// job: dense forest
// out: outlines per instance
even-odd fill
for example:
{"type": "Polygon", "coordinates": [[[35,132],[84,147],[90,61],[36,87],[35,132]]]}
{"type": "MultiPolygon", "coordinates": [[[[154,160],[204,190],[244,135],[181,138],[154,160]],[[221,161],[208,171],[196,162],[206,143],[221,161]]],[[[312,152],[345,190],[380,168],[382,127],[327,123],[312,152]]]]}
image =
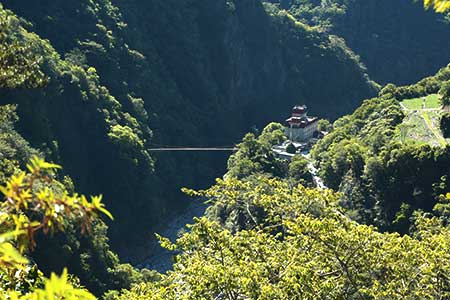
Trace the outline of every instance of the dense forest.
{"type": "Polygon", "coordinates": [[[448,91],[446,87],[450,79],[450,65],[443,68],[435,75],[424,79],[413,85],[398,87],[391,84],[381,90],[379,97],[367,100],[352,114],[339,119],[334,124],[334,130],[316,145],[311,153],[320,166],[321,176],[328,186],[342,193],[341,204],[354,212],[354,217],[360,222],[373,224],[384,230],[393,230],[404,233],[408,232],[414,212],[418,209],[429,211],[439,202],[440,198],[449,188],[450,146],[439,147],[431,145],[419,136],[409,136],[410,132],[419,131],[413,126],[418,126],[413,113],[402,109],[403,100],[448,91]]]}
{"type": "Polygon", "coordinates": [[[393,83],[400,84],[411,84],[426,76],[433,74],[450,60],[450,54],[447,50],[450,45],[450,41],[435,37],[448,35],[450,31],[448,24],[449,20],[445,14],[438,16],[431,11],[424,12],[422,2],[403,0],[398,1],[382,0],[370,0],[366,1],[350,0],[335,0],[331,1],[309,0],[271,0],[288,11],[300,21],[312,26],[317,26],[324,31],[343,39],[347,45],[351,49],[359,56],[362,63],[367,67],[368,73],[372,79],[381,84],[393,83]]]}
{"type": "MultiPolygon", "coordinates": [[[[221,173],[225,157],[218,160],[216,155],[188,156],[183,154],[150,156],[147,149],[155,145],[184,146],[230,145],[254,126],[259,127],[281,115],[286,108],[301,100],[326,116],[336,117],[355,108],[360,99],[375,94],[375,87],[351,52],[329,37],[310,27],[297,22],[281,11],[266,12],[261,3],[249,1],[218,1],[214,4],[209,1],[131,1],[114,4],[109,1],[75,1],[3,1],[4,6],[23,18],[12,22],[10,30],[26,39],[33,39],[33,46],[42,53],[42,69],[51,81],[42,89],[5,91],[1,102],[18,104],[19,129],[33,147],[45,152],[48,158],[61,163],[80,191],[92,193],[103,193],[117,221],[111,225],[111,239],[116,248],[126,253],[129,243],[140,239],[143,231],[162,220],[165,214],[181,204],[179,189],[183,186],[204,186],[221,173]],[[129,233],[129,228],[143,228],[134,235],[129,233]],[[329,82],[329,88],[319,88],[323,82],[329,82]],[[316,67],[329,72],[315,72],[316,67]],[[30,38],[29,32],[38,33],[30,38]]],[[[12,12],[4,12],[13,18],[12,12]]]]}
{"type": "Polygon", "coordinates": [[[8,299],[203,299],[449,299],[449,249],[450,149],[447,139],[450,135],[450,55],[448,1],[434,0],[417,1],[297,0],[163,0],[70,0],[38,1],[3,0],[0,4],[0,191],[5,197],[1,203],[0,276],[1,296],[8,299]],[[163,274],[137,266],[145,256],[148,243],[165,223],[188,204],[188,196],[207,200],[210,206],[203,217],[194,219],[176,243],[158,235],[161,245],[174,253],[173,271],[163,274]],[[302,103],[322,119],[320,126],[327,134],[312,149],[309,156],[295,155],[289,161],[276,155],[271,147],[287,141],[282,123],[293,105],[302,103]],[[231,156],[221,153],[155,153],[151,148],[193,146],[235,146],[237,150],[231,156]],[[328,188],[323,190],[315,185],[318,175],[328,188]],[[319,173],[310,172],[313,164],[319,173]]]}

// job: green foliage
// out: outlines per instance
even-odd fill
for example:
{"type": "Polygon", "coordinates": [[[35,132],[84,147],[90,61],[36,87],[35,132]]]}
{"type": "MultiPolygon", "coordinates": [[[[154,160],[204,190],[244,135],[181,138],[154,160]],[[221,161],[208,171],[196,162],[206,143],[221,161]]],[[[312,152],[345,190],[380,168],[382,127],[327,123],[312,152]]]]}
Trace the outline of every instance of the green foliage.
{"type": "MultiPolygon", "coordinates": [[[[107,227],[101,220],[94,222],[91,235],[80,235],[76,221],[66,220],[64,224],[65,234],[57,233],[51,236],[36,235],[37,246],[29,254],[40,266],[42,271],[49,275],[53,272],[61,272],[66,266],[81,279],[82,283],[98,296],[108,289],[118,288],[117,289],[130,287],[131,283],[140,281],[143,277],[134,269],[124,276],[123,268],[127,266],[120,265],[118,257],[109,248],[107,235],[107,227]]],[[[17,119],[16,106],[7,105],[0,108],[0,184],[5,184],[11,175],[20,173],[20,166],[24,167],[26,162],[37,153],[15,130],[14,125],[17,119]]],[[[32,267],[28,267],[21,272],[19,284],[24,288],[24,283],[39,280],[42,276],[37,274],[32,267]]],[[[54,179],[48,188],[56,193],[60,193],[64,187],[54,179]]],[[[65,179],[67,189],[73,189],[73,184],[65,179]]]]}
{"type": "Polygon", "coordinates": [[[287,139],[284,133],[284,127],[282,124],[273,122],[269,124],[263,129],[263,130],[260,138],[263,143],[267,143],[271,145],[278,145],[283,143],[287,139]]]}
{"type": "Polygon", "coordinates": [[[29,143],[15,130],[14,125],[17,121],[16,106],[12,105],[7,105],[3,106],[0,106],[0,184],[4,184],[8,178],[16,172],[20,165],[24,165],[32,156],[37,154],[36,150],[30,147],[29,143]]]}
{"type": "Polygon", "coordinates": [[[228,171],[226,177],[244,178],[256,173],[266,173],[281,177],[286,174],[286,161],[280,159],[276,157],[272,150],[272,146],[283,142],[286,138],[283,132],[284,128],[281,124],[271,123],[266,126],[259,137],[257,137],[253,134],[249,133],[244,137],[241,143],[237,145],[238,151],[232,155],[230,157],[228,161],[228,171]]]}
{"type": "Polygon", "coordinates": [[[448,193],[445,195],[441,194],[440,196],[439,194],[439,199],[435,206],[433,208],[433,212],[438,216],[439,216],[442,221],[448,226],[450,219],[450,194],[448,193]]]}
{"type": "Polygon", "coordinates": [[[138,166],[140,162],[145,161],[146,167],[150,169],[153,167],[152,162],[150,155],[146,151],[143,143],[139,136],[135,134],[131,128],[127,126],[116,125],[112,126],[108,135],[112,142],[119,147],[120,154],[124,159],[131,160],[134,165],[138,166]]]}
{"type": "MultiPolygon", "coordinates": [[[[298,14],[254,1],[162,1],[99,1],[41,1],[29,2],[7,0],[2,2],[22,18],[18,18],[1,8],[8,39],[2,41],[0,63],[6,71],[5,85],[19,87],[39,86],[49,77],[46,88],[30,90],[9,90],[0,101],[18,104],[21,132],[31,144],[56,161],[63,162],[78,187],[85,191],[104,191],[109,207],[118,220],[112,227],[111,236],[116,249],[134,250],[130,241],[146,236],[143,231],[160,222],[171,209],[180,205],[173,185],[195,185],[199,174],[219,174],[208,164],[213,160],[199,157],[192,160],[186,155],[159,157],[157,173],[153,174],[153,163],[148,150],[151,144],[172,145],[229,144],[251,124],[262,125],[268,118],[275,119],[295,99],[301,98],[316,111],[334,117],[353,108],[357,100],[374,93],[374,85],[369,81],[361,61],[347,45],[347,41],[305,21],[297,19],[298,14]],[[190,160],[195,168],[180,163],[190,160]],[[36,31],[45,41],[28,30],[36,31]],[[25,65],[35,68],[26,71],[25,65]]],[[[395,124],[401,114],[387,99],[373,110],[384,117],[380,119],[373,111],[362,112],[355,124],[347,125],[345,119],[335,124],[345,128],[328,140],[330,144],[344,136],[350,136],[357,132],[360,136],[348,143],[333,146],[330,166],[325,169],[332,174],[342,174],[352,191],[361,191],[365,185],[360,182],[353,183],[356,176],[363,176],[366,168],[389,165],[377,156],[383,149],[383,144],[395,135],[395,124]]],[[[118,259],[107,246],[106,225],[94,223],[95,238],[87,239],[71,234],[57,247],[48,247],[60,255],[58,263],[72,258],[82,282],[98,294],[109,288],[125,287],[144,278],[128,265],[119,265],[118,259]]],[[[230,159],[228,178],[247,178],[258,172],[308,182],[303,161],[294,160],[291,165],[273,156],[271,146],[284,140],[282,126],[273,124],[259,136],[246,136],[237,153],[230,159]]],[[[0,148],[8,157],[0,162],[4,180],[17,171],[20,164],[35,152],[12,128],[13,117],[1,124],[9,130],[2,137],[0,148]]],[[[412,89],[398,92],[399,97],[435,92],[439,83],[436,78],[412,89]]],[[[344,16],[347,8],[337,3],[322,9],[326,16],[344,16]]],[[[64,230],[76,232],[74,224],[64,224],[64,230]]],[[[423,159],[422,171],[431,159],[423,159]]],[[[311,2],[308,9],[319,9],[311,2]]],[[[375,177],[369,176],[366,182],[372,182],[375,177]]],[[[243,203],[239,211],[248,209],[243,203]]],[[[388,22],[373,22],[382,25],[388,22]]]]}
{"type": "Polygon", "coordinates": [[[286,152],[291,154],[295,154],[297,151],[296,146],[295,148],[294,144],[290,143],[286,146],[286,152]]]}
{"type": "Polygon", "coordinates": [[[121,264],[118,256],[110,248],[107,233],[108,228],[102,221],[97,221],[92,223],[92,231],[90,235],[80,235],[76,222],[68,222],[64,234],[59,233],[51,237],[42,236],[38,236],[37,241],[37,246],[30,255],[39,266],[44,274],[49,274],[53,272],[60,272],[67,266],[71,273],[78,277],[81,283],[90,291],[99,297],[109,290],[116,289],[129,288],[132,284],[144,280],[144,274],[140,272],[128,264],[121,264]],[[54,253],[59,253],[56,257],[54,253]]]}
{"type": "Polygon", "coordinates": [[[323,131],[328,132],[332,131],[333,127],[329,120],[325,119],[322,119],[318,121],[317,127],[319,131],[323,131]]]}
{"type": "Polygon", "coordinates": [[[438,12],[442,13],[450,10],[450,1],[446,0],[424,0],[424,4],[426,8],[430,8],[431,7],[437,12],[438,12]]]}
{"type": "MultiPolygon", "coordinates": [[[[286,10],[299,21],[307,24],[331,35],[336,36],[344,42],[367,68],[368,73],[372,79],[381,84],[386,84],[390,82],[397,84],[409,84],[427,76],[450,61],[450,55],[447,50],[449,46],[449,42],[438,37],[450,34],[449,20],[446,14],[440,14],[430,11],[425,11],[421,1],[410,0],[402,2],[387,0],[369,0],[365,1],[351,0],[330,0],[325,2],[314,0],[270,0],[286,10]]],[[[426,7],[439,8],[440,13],[448,4],[448,0],[425,0],[426,7]]]]}
{"type": "MultiPolygon", "coordinates": [[[[1,74],[0,83],[2,88],[21,88],[20,92],[26,94],[30,91],[22,88],[43,88],[48,90],[40,95],[39,90],[33,90],[34,95],[28,95],[32,101],[41,98],[45,100],[48,96],[58,98],[61,94],[48,92],[54,90],[57,76],[66,76],[71,73],[70,85],[74,83],[84,90],[80,95],[80,100],[85,101],[95,97],[104,99],[110,112],[118,107],[117,102],[110,96],[105,88],[99,86],[99,78],[94,67],[84,69],[59,62],[58,57],[48,44],[21,28],[22,23],[12,13],[1,8],[0,13],[1,28],[0,66],[1,74]],[[52,75],[50,80],[44,76],[41,69],[52,75]]],[[[46,211],[44,217],[50,218],[42,229],[51,230],[49,226],[55,222],[65,230],[65,234],[56,234],[50,237],[39,234],[30,242],[39,244],[30,251],[29,255],[42,266],[43,273],[61,272],[65,266],[69,266],[72,272],[77,274],[85,285],[98,295],[111,288],[128,288],[132,282],[138,281],[135,275],[142,276],[134,269],[123,276],[123,269],[127,265],[120,265],[118,257],[110,250],[106,236],[106,225],[100,221],[94,222],[93,235],[88,236],[80,234],[76,220],[58,215],[58,220],[51,219],[53,211],[46,211]]],[[[0,106],[0,184],[5,184],[11,175],[19,176],[20,170],[31,157],[38,154],[14,128],[17,121],[17,105],[0,106]]],[[[5,287],[26,291],[43,277],[31,267],[27,267],[16,274],[17,283],[11,281],[9,276],[3,283],[5,287]]],[[[59,157],[58,143],[54,140],[55,136],[50,133],[48,147],[44,146],[41,151],[51,156],[59,157]]],[[[41,196],[53,201],[52,197],[64,189],[58,181],[53,181],[41,196]]],[[[93,197],[91,210],[96,209],[110,216],[109,212],[104,209],[99,197],[93,197]]],[[[32,126],[37,126],[39,135],[49,134],[48,128],[43,129],[36,121],[32,121],[32,126]]],[[[131,117],[125,115],[126,122],[131,122],[131,126],[137,131],[131,117]]],[[[14,95],[8,95],[7,98],[19,99],[17,102],[28,101],[14,95]]],[[[43,118],[44,123],[48,121],[42,111],[36,114],[43,118]]],[[[83,66],[82,57],[78,62],[74,55],[73,61],[83,66]]],[[[115,118],[114,113],[107,114],[109,121],[115,118]]],[[[56,89],[61,89],[56,83],[56,89]]],[[[66,95],[62,98],[72,98],[66,95]]],[[[132,146],[127,147],[132,152],[132,146]]],[[[77,52],[79,57],[83,55],[77,52]]],[[[142,148],[142,142],[138,145],[142,148]]]]}
{"type": "Polygon", "coordinates": [[[397,212],[393,221],[392,220],[393,229],[397,232],[404,234],[404,233],[408,233],[410,229],[413,211],[410,204],[402,203],[400,207],[398,212],[397,212]]]}
{"type": "MultiPolygon", "coordinates": [[[[46,85],[38,89],[10,89],[0,99],[1,103],[13,103],[17,105],[17,113],[20,117],[20,128],[25,138],[47,156],[58,162],[64,162],[78,188],[87,191],[105,191],[105,198],[110,199],[128,198],[142,199],[138,194],[152,190],[149,178],[153,170],[153,162],[146,149],[153,134],[147,124],[138,121],[146,116],[137,102],[131,109],[127,100],[120,103],[110,90],[104,86],[99,73],[104,69],[89,66],[88,60],[93,57],[76,46],[66,60],[61,59],[62,53],[57,53],[50,43],[23,28],[30,25],[17,17],[11,12],[0,8],[1,16],[7,16],[8,43],[16,43],[26,45],[26,50],[13,53],[17,60],[30,62],[30,77],[23,78],[23,83],[17,87],[34,87],[39,85],[32,76],[43,77],[39,70],[45,73],[46,85]],[[36,56],[36,63],[30,61],[36,56]]],[[[27,149],[27,144],[11,127],[15,121],[14,112],[5,112],[0,126],[8,129],[0,143],[6,160],[1,161],[9,175],[37,151],[27,149]]],[[[80,5],[79,10],[93,14],[94,20],[99,13],[114,14],[114,10],[103,11],[106,2],[86,5],[75,0],[80,5]]],[[[120,218],[119,224],[128,223],[130,211],[121,207],[120,201],[111,201],[111,211],[120,218]]],[[[72,28],[60,36],[63,41],[76,28],[72,28]]],[[[33,5],[28,6],[35,15],[43,10],[33,9],[33,5]]],[[[112,45],[105,45],[112,42],[104,39],[105,49],[112,45]]],[[[61,26],[49,26],[56,31],[61,26]]],[[[56,6],[43,5],[51,10],[56,6]]],[[[41,19],[50,20],[50,16],[41,19]]],[[[24,75],[26,70],[20,70],[24,75]]],[[[101,26],[97,29],[103,31],[101,26]]]]}
{"type": "Polygon", "coordinates": [[[450,136],[450,113],[443,113],[440,120],[440,128],[445,138],[449,138],[450,136]]]}
{"type": "Polygon", "coordinates": [[[439,94],[441,98],[441,104],[444,106],[450,105],[450,80],[445,82],[441,85],[440,91],[439,89],[439,94]]]}
{"type": "Polygon", "coordinates": [[[419,81],[415,84],[405,86],[401,86],[397,87],[394,85],[388,85],[380,91],[379,96],[388,99],[394,98],[400,101],[407,99],[407,101],[417,101],[418,103],[410,108],[421,108],[420,100],[426,99],[430,104],[430,108],[435,108],[438,104],[438,95],[436,95],[441,87],[443,81],[447,81],[450,76],[448,67],[444,67],[439,70],[435,75],[423,79],[419,81]]]}
{"type": "Polygon", "coordinates": [[[339,209],[338,202],[339,196],[329,191],[312,190],[301,187],[291,188],[285,183],[272,179],[259,178],[259,184],[230,179],[220,182],[209,190],[200,194],[220,202],[247,201],[259,206],[266,213],[263,221],[251,229],[245,229],[233,233],[221,227],[219,223],[204,218],[196,219],[189,232],[183,235],[173,246],[179,251],[173,271],[163,275],[161,281],[139,285],[114,297],[121,300],[146,299],[358,299],[387,299],[410,298],[432,299],[448,297],[450,291],[447,277],[449,272],[447,247],[450,235],[449,229],[442,226],[438,219],[416,215],[416,234],[412,236],[377,232],[376,228],[356,223],[345,216],[339,209]]]}
{"type": "Polygon", "coordinates": [[[436,109],[440,108],[442,104],[440,102],[439,95],[435,94],[433,94],[423,97],[410,99],[406,99],[401,102],[406,108],[414,110],[427,109],[436,109]]]}
{"type": "Polygon", "coordinates": [[[40,65],[42,62],[42,57],[33,51],[33,46],[20,39],[17,39],[13,24],[17,21],[12,14],[4,10],[2,5],[0,5],[0,88],[40,87],[47,81],[41,70],[40,65]]]}
{"type": "Polygon", "coordinates": [[[344,140],[340,142],[332,145],[329,150],[327,159],[322,161],[321,166],[321,175],[330,188],[338,189],[340,182],[349,171],[356,176],[361,176],[364,168],[365,154],[366,150],[353,140],[344,140]]]}
{"type": "Polygon", "coordinates": [[[313,178],[310,172],[309,171],[308,164],[310,163],[307,159],[300,155],[295,155],[292,159],[289,165],[288,175],[291,180],[296,184],[300,184],[304,186],[313,186],[313,178]]]}
{"type": "Polygon", "coordinates": [[[80,223],[82,233],[91,232],[91,224],[94,219],[98,218],[100,212],[112,218],[112,215],[105,209],[100,196],[96,197],[92,197],[90,202],[85,196],[75,195],[71,196],[65,193],[59,195],[54,193],[50,188],[44,185],[52,180],[53,170],[60,168],[58,165],[48,163],[35,156],[27,166],[29,173],[21,172],[11,177],[4,187],[0,187],[0,190],[7,200],[2,203],[1,211],[6,215],[1,219],[4,227],[9,228],[14,228],[15,238],[21,242],[19,250],[23,251],[27,249],[35,247],[34,236],[37,230],[41,230],[45,233],[52,232],[56,230],[64,231],[65,219],[77,219],[80,223]],[[22,213],[26,211],[36,213],[34,217],[39,219],[33,219],[22,213]],[[36,191],[37,186],[41,188],[36,191]]]}
{"type": "Polygon", "coordinates": [[[74,300],[92,300],[96,298],[93,295],[87,291],[83,289],[78,288],[74,288],[71,284],[66,270],[64,270],[63,274],[59,277],[53,273],[50,278],[44,280],[44,287],[41,289],[37,289],[30,293],[23,295],[19,293],[12,292],[8,295],[3,294],[4,299],[23,300],[51,300],[55,299],[74,300]]]}
{"type": "MultiPolygon", "coordinates": [[[[324,32],[327,26],[325,19],[344,17],[355,11],[366,11],[350,1],[320,5],[312,1],[284,1],[281,6],[295,5],[289,12],[257,1],[219,1],[215,3],[200,1],[193,4],[189,1],[109,1],[43,0],[31,2],[4,0],[3,5],[12,11],[1,10],[8,28],[8,48],[16,54],[15,59],[29,62],[32,67],[39,65],[49,84],[42,90],[8,92],[0,101],[18,103],[21,133],[34,146],[54,160],[64,164],[79,189],[86,191],[103,191],[117,220],[111,227],[111,240],[115,248],[127,250],[132,240],[142,239],[142,232],[130,228],[149,228],[163,221],[172,207],[182,206],[181,197],[174,186],[200,186],[221,173],[219,167],[223,161],[208,155],[194,158],[187,155],[158,156],[158,174],[152,174],[153,163],[147,150],[153,143],[163,145],[227,145],[234,141],[253,124],[259,126],[280,116],[293,101],[300,98],[321,115],[333,118],[354,108],[359,100],[374,93],[374,85],[370,82],[352,43],[363,39],[358,37],[342,39],[343,34],[324,32]],[[111,138],[113,128],[129,128],[122,139],[111,138]],[[324,20],[324,26],[318,26],[309,19],[324,20]],[[13,45],[23,46],[25,51],[15,51],[13,45]],[[182,164],[190,159],[195,168],[182,164]],[[244,74],[238,81],[235,74],[244,74]],[[200,175],[208,178],[199,182],[200,175]],[[130,199],[126,206],[123,199],[130,199]]],[[[370,28],[361,32],[364,37],[380,32],[370,28]]],[[[379,26],[390,23],[384,18],[370,23],[379,26]]],[[[435,58],[445,59],[445,55],[433,55],[433,67],[435,58]]],[[[12,170],[15,164],[8,164],[4,170],[12,170]]],[[[245,161],[249,169],[254,168],[249,161],[245,161]]],[[[340,28],[360,28],[356,26],[341,26],[340,28]]],[[[440,44],[436,48],[445,51],[445,47],[440,44]]],[[[435,17],[430,21],[426,24],[435,24],[435,17]]],[[[376,45],[394,45],[380,42],[376,45]]],[[[392,9],[371,11],[397,11],[392,9]]],[[[416,74],[409,69],[405,73],[416,74]]],[[[390,76],[390,70],[382,76],[390,76]]]]}
{"type": "MultiPolygon", "coordinates": [[[[23,137],[47,157],[64,165],[78,189],[91,193],[103,192],[109,208],[116,218],[109,231],[112,247],[126,257],[142,249],[134,249],[146,235],[143,231],[164,222],[172,210],[187,205],[177,186],[203,187],[223,172],[225,155],[205,153],[201,155],[181,153],[151,157],[148,149],[158,145],[176,146],[231,145],[253,125],[260,127],[283,114],[295,99],[301,98],[316,111],[333,118],[354,108],[362,97],[374,94],[375,90],[361,66],[346,49],[317,30],[294,20],[290,15],[277,9],[268,12],[259,1],[191,1],[114,1],[42,0],[31,2],[6,0],[1,3],[12,11],[0,10],[9,16],[10,37],[20,44],[27,46],[48,80],[42,89],[9,89],[0,102],[18,104],[17,112],[20,117],[18,126],[23,137]],[[318,88],[324,82],[329,82],[326,88],[318,88]],[[243,74],[242,78],[237,81],[236,74],[243,74]]],[[[265,135],[268,143],[279,143],[285,137],[279,132],[265,135]]],[[[263,171],[271,172],[271,158],[260,157],[263,171]]],[[[252,169],[251,162],[243,160],[242,166],[252,169]]],[[[9,164],[5,170],[11,170],[15,164],[9,164]]]]}
{"type": "MultiPolygon", "coordinates": [[[[291,185],[295,186],[299,184],[306,186],[313,187],[314,183],[313,177],[310,172],[309,161],[301,155],[294,155],[291,160],[278,158],[271,147],[286,140],[284,132],[285,128],[281,124],[271,123],[264,128],[261,134],[257,138],[252,132],[245,135],[242,141],[238,146],[238,151],[230,156],[228,163],[228,171],[224,177],[228,179],[241,179],[250,185],[258,185],[260,180],[260,176],[267,178],[275,177],[291,185]]],[[[246,228],[251,228],[261,222],[263,215],[261,209],[248,201],[243,195],[239,201],[235,201],[223,202],[214,200],[214,205],[207,210],[207,215],[211,218],[218,221],[226,228],[234,232],[239,229],[246,228]]],[[[289,144],[287,148],[292,147],[292,153],[297,152],[293,144],[289,144]]],[[[192,193],[198,197],[202,197],[211,198],[207,195],[192,193]]]]}
{"type": "Polygon", "coordinates": [[[95,297],[84,289],[74,288],[68,281],[67,271],[64,271],[61,277],[52,274],[50,278],[42,281],[36,267],[31,268],[27,267],[29,263],[23,254],[36,247],[35,236],[39,230],[45,233],[65,230],[67,220],[71,219],[75,220],[80,224],[82,233],[91,232],[91,223],[103,213],[112,218],[111,214],[105,209],[100,197],[92,197],[91,202],[83,195],[70,195],[66,192],[56,193],[49,188],[54,176],[54,171],[60,167],[54,164],[48,163],[35,156],[27,166],[28,172],[21,172],[13,176],[7,181],[5,186],[0,186],[0,191],[5,196],[0,208],[1,214],[0,225],[2,229],[0,243],[0,271],[2,298],[11,299],[94,299],[95,297]]]}
{"type": "MultiPolygon", "coordinates": [[[[395,230],[403,233],[408,231],[412,212],[419,209],[430,212],[439,199],[439,195],[447,189],[447,181],[442,179],[449,175],[449,147],[443,146],[436,142],[436,147],[431,147],[419,139],[422,135],[417,127],[410,116],[403,122],[404,115],[397,100],[405,99],[408,90],[415,97],[422,93],[426,93],[428,84],[433,83],[432,95],[423,94],[431,104],[437,104],[436,92],[448,79],[448,67],[442,69],[434,76],[421,81],[414,85],[403,87],[389,85],[382,89],[379,98],[365,101],[353,114],[337,120],[334,124],[334,130],[320,141],[312,151],[313,158],[319,162],[319,173],[327,186],[342,193],[341,204],[351,212],[351,217],[363,223],[375,224],[384,230],[395,230]]],[[[422,122],[428,136],[435,136],[427,127],[432,123],[438,123],[437,112],[422,112],[417,122],[422,122]]],[[[422,106],[423,100],[418,98],[405,105],[422,106]]],[[[446,115],[441,120],[441,129],[445,134],[446,115]]]]}

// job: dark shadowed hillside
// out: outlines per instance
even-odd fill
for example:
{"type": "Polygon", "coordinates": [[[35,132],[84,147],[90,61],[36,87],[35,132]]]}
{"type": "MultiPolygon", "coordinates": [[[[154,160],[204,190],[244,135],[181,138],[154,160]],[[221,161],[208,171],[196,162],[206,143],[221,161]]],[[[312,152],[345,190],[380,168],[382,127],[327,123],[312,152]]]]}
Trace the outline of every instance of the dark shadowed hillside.
{"type": "Polygon", "coordinates": [[[421,1],[398,0],[334,0],[330,1],[310,0],[283,0],[274,2],[279,3],[282,7],[288,10],[299,20],[315,26],[319,26],[324,30],[343,38],[351,49],[360,56],[362,61],[367,67],[371,78],[381,84],[392,82],[398,84],[411,84],[426,76],[430,76],[450,60],[450,40],[444,37],[450,36],[450,27],[446,15],[438,14],[431,10],[425,11],[421,1]]]}
{"type": "Polygon", "coordinates": [[[365,97],[374,94],[375,89],[351,51],[334,38],[296,21],[289,15],[272,8],[267,11],[259,1],[95,1],[4,1],[4,6],[23,18],[22,26],[38,34],[34,39],[37,49],[45,48],[43,69],[52,78],[46,88],[29,91],[11,91],[1,97],[3,102],[19,103],[20,130],[33,146],[47,152],[49,157],[63,164],[79,189],[91,193],[102,193],[116,218],[111,231],[112,243],[125,252],[130,241],[143,239],[142,232],[149,232],[152,224],[163,221],[166,213],[181,205],[179,187],[204,185],[223,171],[225,159],[214,154],[195,156],[185,154],[150,157],[147,149],[154,145],[230,145],[253,126],[259,127],[271,120],[283,117],[288,107],[298,102],[307,103],[316,114],[333,118],[350,111],[365,97]],[[125,228],[141,228],[133,234],[123,235],[125,228]],[[154,159],[157,163],[152,174],[154,159]]]}
{"type": "Polygon", "coordinates": [[[450,0],[3,0],[0,4],[0,299],[130,300],[165,299],[450,299],[450,62],[449,22],[450,0]]]}

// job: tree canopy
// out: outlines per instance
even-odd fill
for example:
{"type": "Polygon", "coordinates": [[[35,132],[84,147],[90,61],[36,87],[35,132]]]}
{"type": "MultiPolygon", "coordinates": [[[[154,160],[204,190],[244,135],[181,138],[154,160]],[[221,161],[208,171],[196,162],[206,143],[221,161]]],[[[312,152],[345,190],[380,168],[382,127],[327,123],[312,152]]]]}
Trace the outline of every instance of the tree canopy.
{"type": "MultiPolygon", "coordinates": [[[[100,0],[29,1],[3,0],[0,9],[0,189],[3,196],[0,202],[0,299],[17,300],[89,300],[102,295],[105,300],[180,299],[281,299],[450,299],[450,193],[450,147],[436,147],[404,136],[407,113],[399,101],[440,94],[444,105],[450,103],[450,65],[413,85],[399,85],[440,67],[449,54],[447,40],[435,38],[450,32],[447,0],[424,0],[424,6],[443,14],[424,13],[423,8],[408,1],[406,5],[394,1],[318,0],[245,1],[241,0],[194,1],[188,0],[122,1],[100,0]],[[229,159],[227,173],[207,190],[185,192],[212,204],[174,243],[159,235],[160,244],[174,253],[174,269],[163,275],[122,263],[110,247],[105,220],[113,219],[101,196],[86,197],[73,191],[103,191],[109,208],[117,219],[109,234],[117,250],[141,258],[131,241],[149,239],[149,232],[183,206],[179,185],[203,185],[209,177],[222,175],[215,159],[183,154],[156,158],[150,151],[154,144],[228,144],[254,124],[256,128],[282,115],[299,98],[320,116],[333,118],[352,111],[363,97],[374,97],[381,87],[370,78],[383,82],[396,81],[383,87],[376,98],[365,100],[354,112],[331,123],[321,119],[319,129],[328,133],[308,155],[295,155],[287,159],[273,151],[273,147],[286,141],[283,124],[270,123],[260,133],[247,133],[229,159]],[[316,189],[313,174],[322,177],[329,189],[316,189]],[[60,163],[65,165],[67,173],[58,172],[60,163]]],[[[440,120],[443,133],[449,135],[450,116],[444,113],[440,120]]],[[[289,143],[288,152],[295,154],[295,146],[289,143]]]]}
{"type": "Polygon", "coordinates": [[[424,0],[424,3],[425,7],[429,8],[433,8],[435,11],[440,12],[445,12],[450,10],[450,1],[446,0],[424,0]]]}
{"type": "Polygon", "coordinates": [[[210,198],[217,202],[247,201],[261,209],[264,216],[260,223],[234,233],[223,229],[220,224],[205,218],[196,219],[190,230],[173,244],[162,238],[162,245],[178,252],[173,270],[156,283],[142,283],[114,298],[123,300],[144,299],[340,299],[394,299],[405,298],[436,299],[450,296],[448,277],[450,271],[448,247],[450,232],[438,219],[417,215],[415,235],[411,236],[378,232],[376,228],[359,224],[349,219],[338,205],[339,196],[331,191],[320,191],[299,186],[293,188],[278,180],[259,177],[256,181],[247,182],[235,179],[220,181],[209,190],[195,194],[210,198]]]}
{"type": "Polygon", "coordinates": [[[56,231],[64,231],[68,219],[76,219],[82,233],[91,232],[92,222],[102,214],[112,218],[111,214],[105,209],[101,196],[93,197],[89,200],[83,195],[69,195],[65,190],[56,190],[51,186],[54,176],[54,171],[61,167],[47,162],[35,156],[27,166],[28,172],[21,172],[13,176],[7,181],[5,186],[0,186],[0,191],[4,196],[0,209],[1,213],[0,226],[2,228],[0,236],[0,282],[2,286],[1,299],[48,299],[86,300],[95,299],[93,295],[83,288],[73,286],[70,281],[66,269],[60,278],[54,274],[47,280],[28,260],[24,255],[36,247],[35,237],[38,231],[46,233],[52,233],[56,231]]]}

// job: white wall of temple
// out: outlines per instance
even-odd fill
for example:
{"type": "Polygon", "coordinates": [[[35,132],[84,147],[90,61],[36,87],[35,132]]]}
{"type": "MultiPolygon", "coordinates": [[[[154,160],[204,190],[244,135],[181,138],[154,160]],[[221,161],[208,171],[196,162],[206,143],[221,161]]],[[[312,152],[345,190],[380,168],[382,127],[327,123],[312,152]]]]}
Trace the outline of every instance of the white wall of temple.
{"type": "Polygon", "coordinates": [[[293,141],[303,142],[313,137],[314,134],[317,130],[317,121],[312,124],[304,128],[292,128],[286,127],[285,129],[285,133],[287,137],[293,141]]]}

